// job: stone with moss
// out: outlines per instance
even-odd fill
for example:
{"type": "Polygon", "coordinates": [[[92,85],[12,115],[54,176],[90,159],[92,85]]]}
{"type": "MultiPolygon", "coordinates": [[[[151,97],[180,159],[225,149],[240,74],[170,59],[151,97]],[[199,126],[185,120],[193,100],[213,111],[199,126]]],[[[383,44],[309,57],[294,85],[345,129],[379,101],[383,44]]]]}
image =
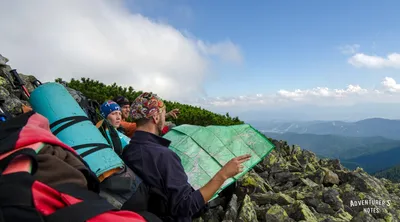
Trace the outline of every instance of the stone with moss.
{"type": "Polygon", "coordinates": [[[295,155],[292,155],[290,159],[291,165],[298,167],[301,167],[302,165],[299,161],[295,155]]]}
{"type": "Polygon", "coordinates": [[[271,152],[264,160],[263,162],[266,167],[270,167],[277,162],[278,162],[278,158],[271,152]]]}
{"type": "Polygon", "coordinates": [[[204,222],[204,219],[202,217],[198,217],[200,218],[193,219],[193,222],[204,222]]]}
{"type": "Polygon", "coordinates": [[[348,192],[353,192],[354,191],[354,187],[347,183],[346,182],[343,186],[342,184],[341,191],[348,192]]]}
{"type": "Polygon", "coordinates": [[[331,188],[327,188],[329,189],[325,189],[325,190],[323,193],[323,201],[331,206],[333,210],[337,211],[344,208],[343,203],[343,201],[341,200],[339,192],[331,188]]]}
{"type": "Polygon", "coordinates": [[[288,191],[285,193],[294,199],[299,200],[303,200],[305,198],[304,194],[296,190],[292,190],[288,191]]]}
{"type": "Polygon", "coordinates": [[[16,116],[22,114],[23,112],[22,108],[23,104],[21,100],[16,96],[14,94],[10,94],[8,90],[3,87],[0,86],[0,100],[4,100],[3,107],[10,113],[14,116],[16,116]]]}
{"type": "Polygon", "coordinates": [[[313,181],[308,178],[300,178],[301,181],[307,186],[312,188],[320,186],[317,184],[313,181]]]}
{"type": "Polygon", "coordinates": [[[394,218],[392,214],[387,214],[384,218],[385,222],[390,222],[394,221],[394,218]]]}
{"type": "Polygon", "coordinates": [[[310,222],[317,222],[317,219],[308,206],[302,201],[296,201],[294,204],[290,205],[290,206],[287,210],[288,215],[293,219],[297,221],[299,221],[304,220],[310,222]]]}
{"type": "Polygon", "coordinates": [[[231,220],[235,221],[237,216],[238,210],[238,206],[237,199],[238,199],[236,194],[233,194],[230,201],[229,202],[226,208],[224,219],[225,220],[231,220]]]}
{"type": "Polygon", "coordinates": [[[323,167],[322,169],[323,169],[325,174],[324,176],[323,183],[327,185],[332,184],[339,184],[340,181],[338,175],[327,168],[323,167]]]}
{"type": "Polygon", "coordinates": [[[320,168],[312,174],[308,176],[307,177],[313,181],[318,184],[323,184],[323,182],[325,175],[325,171],[320,168]]]}
{"type": "Polygon", "coordinates": [[[256,173],[248,173],[244,175],[239,181],[242,187],[247,188],[248,188],[253,192],[266,193],[273,190],[271,186],[263,179],[256,173]]]}
{"type": "Polygon", "coordinates": [[[29,92],[32,92],[35,88],[32,83],[37,80],[34,76],[30,75],[27,75],[19,73],[19,75],[21,79],[25,84],[25,86],[29,92]]]}
{"type": "Polygon", "coordinates": [[[317,205],[316,210],[319,213],[325,214],[332,215],[336,214],[335,213],[335,212],[329,204],[322,202],[321,202],[317,205]]]}
{"type": "Polygon", "coordinates": [[[288,219],[288,215],[284,209],[279,205],[275,204],[266,212],[265,221],[272,221],[270,222],[277,221],[285,221],[285,219],[288,219]]]}
{"type": "Polygon", "coordinates": [[[311,163],[307,163],[305,167],[305,171],[308,172],[315,172],[316,170],[315,166],[311,163]]]}
{"type": "Polygon", "coordinates": [[[359,192],[358,195],[358,197],[362,200],[366,198],[366,197],[365,193],[361,192],[359,192]]]}
{"type": "Polygon", "coordinates": [[[9,92],[13,89],[12,88],[8,80],[5,78],[1,76],[0,77],[0,87],[3,87],[5,89],[9,92]]]}
{"type": "Polygon", "coordinates": [[[273,206],[270,204],[265,204],[267,205],[258,206],[260,205],[255,205],[255,209],[257,217],[259,221],[266,221],[266,212],[273,206]]]}
{"type": "Polygon", "coordinates": [[[273,204],[286,205],[291,204],[295,202],[295,200],[291,197],[290,196],[280,192],[278,193],[269,192],[264,194],[259,193],[253,194],[251,195],[251,199],[255,201],[257,205],[273,204]]]}
{"type": "Polygon", "coordinates": [[[360,212],[356,215],[356,216],[351,219],[351,222],[377,222],[377,220],[370,214],[362,211],[360,212]]]}
{"type": "Polygon", "coordinates": [[[238,215],[237,222],[258,222],[257,215],[255,209],[255,205],[251,200],[251,198],[247,195],[245,195],[242,205],[242,206],[238,215]]]}
{"type": "Polygon", "coordinates": [[[9,61],[9,59],[5,57],[0,54],[0,66],[6,66],[8,61],[9,61]]]}
{"type": "Polygon", "coordinates": [[[292,151],[292,155],[297,156],[301,154],[301,147],[297,146],[294,146],[294,149],[292,151]]]}
{"type": "Polygon", "coordinates": [[[345,221],[351,221],[353,218],[353,216],[347,212],[341,209],[335,213],[334,217],[345,221]]]}

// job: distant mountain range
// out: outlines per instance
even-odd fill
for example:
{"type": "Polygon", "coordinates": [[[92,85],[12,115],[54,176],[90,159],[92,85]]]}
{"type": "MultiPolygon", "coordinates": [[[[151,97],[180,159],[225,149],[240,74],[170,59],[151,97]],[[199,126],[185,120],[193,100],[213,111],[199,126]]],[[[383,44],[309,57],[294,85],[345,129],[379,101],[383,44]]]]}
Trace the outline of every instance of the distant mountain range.
{"type": "Polygon", "coordinates": [[[249,123],[262,132],[289,133],[324,135],[336,135],[354,137],[372,137],[377,136],[400,140],[400,120],[392,120],[380,118],[372,118],[355,122],[333,121],[317,121],[295,122],[271,121],[264,121],[249,123]]]}
{"type": "Polygon", "coordinates": [[[291,144],[299,145],[301,148],[309,150],[321,157],[340,159],[343,165],[350,169],[354,169],[359,166],[369,173],[376,173],[387,178],[393,178],[400,179],[400,147],[400,120],[392,120],[380,118],[373,118],[355,122],[333,121],[284,122],[280,121],[257,122],[252,125],[267,136],[279,140],[284,140],[291,144]]]}
{"type": "MultiPolygon", "coordinates": [[[[287,133],[274,133],[266,132],[265,135],[278,140],[284,140],[291,144],[299,145],[301,148],[309,150],[321,156],[332,158],[337,158],[342,160],[351,159],[366,155],[370,155],[400,147],[400,140],[394,140],[382,137],[349,137],[334,135],[321,135],[309,134],[287,133]]],[[[400,164],[400,157],[399,162],[400,164]]]]}

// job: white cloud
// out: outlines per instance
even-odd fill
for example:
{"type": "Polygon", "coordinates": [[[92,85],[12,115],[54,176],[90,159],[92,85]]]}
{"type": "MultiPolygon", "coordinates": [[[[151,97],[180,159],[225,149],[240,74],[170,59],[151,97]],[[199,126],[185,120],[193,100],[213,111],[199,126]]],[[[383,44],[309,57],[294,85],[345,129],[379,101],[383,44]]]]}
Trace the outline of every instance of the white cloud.
{"type": "Polygon", "coordinates": [[[233,61],[241,61],[241,55],[237,46],[229,41],[213,43],[206,43],[196,38],[189,37],[168,24],[158,23],[139,14],[132,14],[123,6],[122,1],[94,0],[79,1],[75,0],[55,1],[51,0],[29,1],[15,0],[1,2],[3,10],[0,14],[0,25],[2,32],[0,36],[0,53],[10,59],[9,64],[21,72],[33,74],[43,81],[52,81],[59,76],[68,81],[71,78],[89,77],[107,83],[116,82],[121,85],[134,87],[139,90],[154,91],[164,98],[178,100],[203,93],[203,87],[205,76],[209,67],[209,54],[233,61]]]}
{"type": "Polygon", "coordinates": [[[393,78],[385,77],[381,82],[379,87],[370,89],[364,88],[359,85],[351,84],[344,88],[340,89],[333,89],[326,87],[318,87],[311,89],[302,89],[288,90],[282,89],[273,94],[259,94],[235,97],[223,98],[207,98],[195,102],[199,104],[212,108],[212,109],[220,107],[230,108],[239,108],[244,109],[250,107],[254,108],[271,107],[277,108],[282,107],[286,107],[296,105],[315,105],[328,107],[339,106],[349,106],[361,103],[374,103],[379,102],[398,103],[400,100],[400,85],[393,78]]]}
{"type": "Polygon", "coordinates": [[[400,84],[397,84],[397,83],[394,79],[389,77],[385,77],[383,81],[381,83],[386,90],[390,92],[400,92],[400,84]]]}
{"type": "Polygon", "coordinates": [[[360,47],[360,45],[356,44],[352,44],[354,45],[346,45],[339,47],[339,50],[344,54],[353,54],[357,52],[360,47]]]}
{"type": "Polygon", "coordinates": [[[400,68],[400,54],[396,53],[392,53],[387,56],[387,58],[385,58],[377,56],[367,55],[362,53],[358,53],[349,58],[348,62],[352,65],[356,67],[377,68],[384,68],[388,67],[393,68],[400,68]]]}
{"type": "Polygon", "coordinates": [[[206,54],[219,56],[225,60],[230,61],[237,62],[241,62],[242,60],[242,56],[239,47],[233,43],[229,40],[215,44],[210,44],[202,42],[204,41],[198,40],[197,43],[198,46],[201,51],[206,54]]]}

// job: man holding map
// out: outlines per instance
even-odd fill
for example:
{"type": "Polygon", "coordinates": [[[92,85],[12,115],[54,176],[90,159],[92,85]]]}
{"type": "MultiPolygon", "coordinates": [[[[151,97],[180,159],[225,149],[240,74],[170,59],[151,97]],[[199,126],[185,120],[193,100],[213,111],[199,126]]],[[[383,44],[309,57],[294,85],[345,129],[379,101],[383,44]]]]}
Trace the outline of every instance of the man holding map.
{"type": "Polygon", "coordinates": [[[192,221],[193,217],[203,210],[207,203],[224,183],[228,179],[243,171],[244,166],[242,164],[250,159],[251,155],[245,155],[234,158],[227,163],[208,183],[198,190],[194,190],[188,181],[188,177],[185,172],[180,159],[178,155],[169,149],[170,141],[160,136],[165,123],[165,116],[166,112],[164,103],[156,94],[148,93],[142,93],[133,103],[131,107],[131,115],[137,124],[137,128],[135,133],[131,140],[130,144],[126,147],[122,156],[126,164],[143,179],[144,183],[151,188],[156,188],[162,193],[151,193],[149,202],[148,211],[154,213],[164,221],[192,221]]]}

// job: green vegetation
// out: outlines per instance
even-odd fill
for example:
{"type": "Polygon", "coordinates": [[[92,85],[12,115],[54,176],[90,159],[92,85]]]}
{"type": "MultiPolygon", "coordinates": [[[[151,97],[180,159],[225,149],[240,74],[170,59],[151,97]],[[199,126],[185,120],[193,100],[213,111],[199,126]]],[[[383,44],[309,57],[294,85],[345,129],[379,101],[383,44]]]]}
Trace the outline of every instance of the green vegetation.
{"type": "Polygon", "coordinates": [[[397,166],[384,170],[377,172],[373,175],[376,176],[378,178],[385,178],[391,180],[391,181],[400,183],[400,165],[397,165],[397,166]]]}
{"type": "MultiPolygon", "coordinates": [[[[202,108],[170,101],[165,101],[165,103],[168,111],[176,108],[180,110],[179,118],[175,120],[171,119],[176,125],[187,124],[204,126],[213,125],[231,125],[244,124],[238,117],[230,117],[228,112],[226,115],[217,114],[202,108]]],[[[127,87],[129,88],[119,86],[115,83],[107,85],[98,81],[87,78],[81,78],[81,80],[71,79],[71,81],[66,83],[67,86],[83,93],[87,97],[100,103],[113,98],[116,96],[123,96],[132,101],[143,92],[139,91],[135,91],[132,87],[127,87]]],[[[65,81],[59,78],[54,81],[59,82],[65,81]]]]}

